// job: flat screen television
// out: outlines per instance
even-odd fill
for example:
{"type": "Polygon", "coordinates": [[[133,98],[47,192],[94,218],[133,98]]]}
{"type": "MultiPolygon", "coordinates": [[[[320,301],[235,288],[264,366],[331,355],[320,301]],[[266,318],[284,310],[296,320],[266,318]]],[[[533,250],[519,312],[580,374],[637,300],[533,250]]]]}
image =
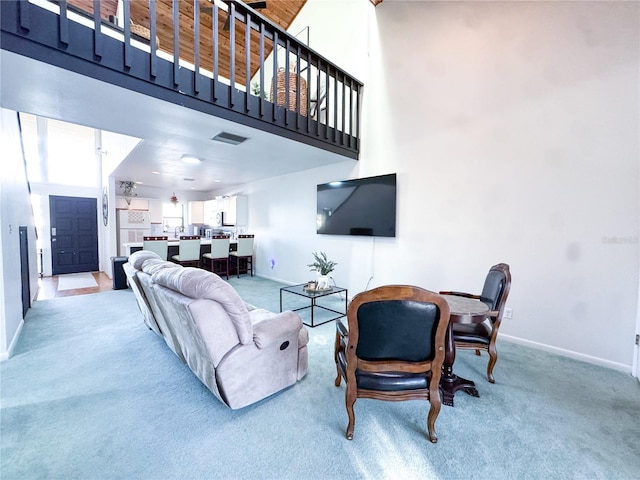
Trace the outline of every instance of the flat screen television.
{"type": "Polygon", "coordinates": [[[333,235],[354,235],[388,237],[395,237],[396,227],[396,174],[384,175],[322,184],[317,186],[317,233],[333,235]]]}

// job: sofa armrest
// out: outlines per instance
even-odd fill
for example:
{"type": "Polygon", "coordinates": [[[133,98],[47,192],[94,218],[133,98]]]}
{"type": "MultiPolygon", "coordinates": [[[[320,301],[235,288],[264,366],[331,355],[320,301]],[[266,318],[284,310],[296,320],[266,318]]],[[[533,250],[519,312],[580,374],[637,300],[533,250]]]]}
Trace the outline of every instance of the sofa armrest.
{"type": "Polygon", "coordinates": [[[286,311],[261,321],[254,325],[253,332],[253,338],[254,342],[259,349],[267,348],[275,343],[281,342],[293,335],[297,335],[302,327],[302,322],[299,316],[293,312],[286,311]]]}

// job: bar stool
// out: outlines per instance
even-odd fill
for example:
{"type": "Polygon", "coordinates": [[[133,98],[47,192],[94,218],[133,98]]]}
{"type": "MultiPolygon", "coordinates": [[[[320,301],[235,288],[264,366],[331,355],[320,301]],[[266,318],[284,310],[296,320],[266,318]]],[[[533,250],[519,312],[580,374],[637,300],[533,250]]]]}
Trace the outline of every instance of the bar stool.
{"type": "Polygon", "coordinates": [[[162,260],[167,260],[168,254],[168,236],[143,236],[143,250],[151,251],[159,255],[162,260]]]}
{"type": "Polygon", "coordinates": [[[253,253],[254,235],[238,235],[237,250],[234,252],[230,252],[230,258],[235,258],[235,261],[237,277],[239,278],[240,262],[241,259],[245,260],[247,264],[247,269],[253,277],[253,253]]]}
{"type": "MultiPolygon", "coordinates": [[[[229,255],[230,237],[225,235],[216,235],[212,237],[211,244],[211,252],[202,254],[203,260],[209,260],[210,261],[209,270],[214,273],[220,274],[225,273],[227,281],[229,278],[229,255]],[[220,264],[224,264],[224,270],[215,271],[214,267],[216,263],[220,264]]],[[[203,266],[206,269],[206,262],[203,261],[203,266]]]]}
{"type": "Polygon", "coordinates": [[[179,241],[179,255],[172,255],[172,261],[184,266],[191,266],[200,267],[200,236],[180,236],[179,241]]]}

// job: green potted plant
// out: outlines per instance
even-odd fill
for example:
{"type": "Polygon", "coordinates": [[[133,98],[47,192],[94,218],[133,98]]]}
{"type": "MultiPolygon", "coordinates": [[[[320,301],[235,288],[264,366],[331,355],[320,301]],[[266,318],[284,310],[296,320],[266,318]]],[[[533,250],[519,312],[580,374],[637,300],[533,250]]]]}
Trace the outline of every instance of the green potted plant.
{"type": "Polygon", "coordinates": [[[325,252],[317,253],[313,251],[314,262],[308,265],[311,271],[317,272],[319,276],[317,282],[317,289],[321,290],[330,288],[328,275],[333,271],[337,263],[330,260],[329,261],[325,252]]]}
{"type": "Polygon", "coordinates": [[[132,181],[120,181],[120,188],[122,189],[127,205],[130,205],[131,201],[131,197],[134,196],[133,191],[136,187],[136,183],[132,181]]]}

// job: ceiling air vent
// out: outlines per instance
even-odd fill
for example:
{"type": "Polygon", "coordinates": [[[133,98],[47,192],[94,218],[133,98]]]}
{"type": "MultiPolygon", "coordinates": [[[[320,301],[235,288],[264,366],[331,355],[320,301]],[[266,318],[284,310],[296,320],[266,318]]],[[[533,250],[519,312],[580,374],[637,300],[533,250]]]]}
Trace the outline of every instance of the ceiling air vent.
{"type": "Polygon", "coordinates": [[[226,132],[221,132],[212,137],[212,140],[221,142],[233,145],[237,145],[247,140],[247,137],[244,137],[226,132]]]}

